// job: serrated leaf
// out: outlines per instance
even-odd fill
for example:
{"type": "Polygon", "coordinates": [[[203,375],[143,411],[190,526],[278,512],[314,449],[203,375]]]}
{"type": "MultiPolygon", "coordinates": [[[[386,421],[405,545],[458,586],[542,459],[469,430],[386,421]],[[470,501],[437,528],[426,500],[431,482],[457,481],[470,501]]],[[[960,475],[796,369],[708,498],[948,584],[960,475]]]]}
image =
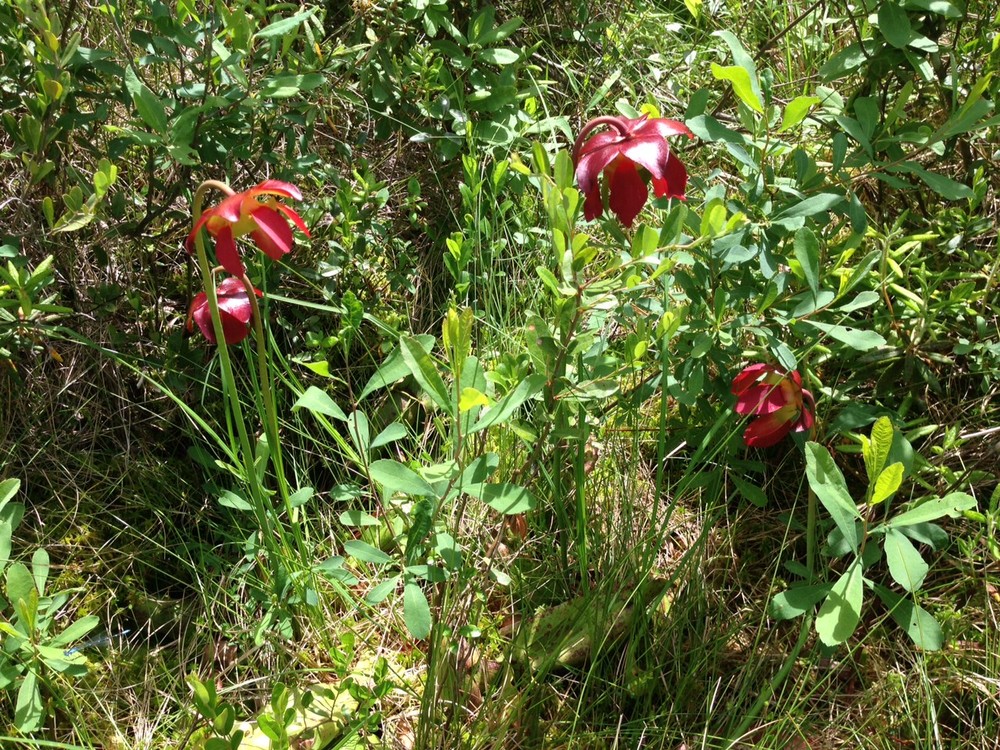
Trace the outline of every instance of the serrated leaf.
{"type": "Polygon", "coordinates": [[[894,494],[899,488],[901,484],[904,472],[902,463],[896,462],[883,470],[876,481],[870,502],[871,505],[876,505],[886,500],[894,494]]]}
{"type": "Polygon", "coordinates": [[[315,386],[310,386],[296,401],[292,407],[293,412],[303,408],[313,413],[332,417],[341,421],[347,421],[347,415],[333,400],[326,392],[315,386]]]}
{"type": "Polygon", "coordinates": [[[412,582],[407,582],[404,587],[404,621],[408,631],[416,639],[423,640],[430,635],[432,622],[429,604],[425,595],[420,586],[412,582]]]}
{"type": "Polygon", "coordinates": [[[844,477],[825,447],[815,442],[806,442],[807,477],[810,487],[832,518],[843,537],[855,553],[859,549],[860,541],[855,523],[861,516],[849,492],[844,477]]]}
{"type": "Polygon", "coordinates": [[[920,588],[929,569],[927,564],[909,539],[896,529],[891,528],[886,531],[883,547],[886,557],[886,561],[891,575],[896,582],[908,592],[914,592],[920,588]]]}
{"type": "Polygon", "coordinates": [[[860,558],[855,560],[833,585],[816,618],[815,629],[821,641],[828,646],[838,645],[846,641],[854,632],[860,620],[860,614],[863,601],[863,576],[860,558]]]}
{"type": "Polygon", "coordinates": [[[369,473],[373,481],[381,485],[387,493],[400,493],[413,496],[437,497],[437,493],[427,481],[411,469],[397,461],[390,459],[382,459],[373,462],[369,467],[369,473]]]}

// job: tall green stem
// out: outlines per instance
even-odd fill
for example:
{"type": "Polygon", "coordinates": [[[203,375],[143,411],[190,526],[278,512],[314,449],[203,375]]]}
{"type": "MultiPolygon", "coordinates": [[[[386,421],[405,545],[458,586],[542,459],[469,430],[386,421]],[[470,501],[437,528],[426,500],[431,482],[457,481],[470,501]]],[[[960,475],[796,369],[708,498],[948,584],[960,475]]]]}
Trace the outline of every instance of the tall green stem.
{"type": "MultiPolygon", "coordinates": [[[[235,422],[243,461],[243,472],[250,491],[253,510],[263,537],[262,544],[267,553],[272,573],[284,570],[281,559],[288,546],[280,525],[272,522],[268,497],[257,473],[254,460],[255,452],[247,428],[221,320],[212,269],[209,264],[202,231],[195,236],[195,248],[217,343],[224,395],[228,397],[231,413],[235,422]],[[274,543],[275,535],[280,541],[280,546],[276,549],[274,543]]],[[[194,195],[192,205],[193,220],[196,224],[202,213],[205,196],[209,189],[216,189],[228,196],[236,194],[229,186],[214,180],[208,180],[200,184],[194,195]]],[[[250,297],[255,302],[252,291],[250,297]]]]}

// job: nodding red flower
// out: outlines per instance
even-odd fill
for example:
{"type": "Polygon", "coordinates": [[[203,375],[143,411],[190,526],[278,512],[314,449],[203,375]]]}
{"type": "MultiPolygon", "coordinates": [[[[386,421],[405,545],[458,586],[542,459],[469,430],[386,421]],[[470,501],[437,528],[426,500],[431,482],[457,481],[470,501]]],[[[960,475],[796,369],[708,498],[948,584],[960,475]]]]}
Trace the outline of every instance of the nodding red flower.
{"type": "MultiPolygon", "coordinates": [[[[227,277],[217,286],[216,293],[225,342],[230,345],[238,343],[248,336],[252,312],[252,306],[245,286],[238,278],[227,277]]],[[[213,344],[217,343],[209,306],[205,292],[199,292],[192,301],[187,323],[188,331],[192,330],[192,322],[196,323],[206,338],[213,344]]],[[[259,290],[253,289],[257,296],[263,296],[259,290]]]]}
{"type": "Polygon", "coordinates": [[[682,122],[661,118],[649,119],[645,116],[636,119],[604,116],[593,119],[585,125],[575,143],[573,154],[577,182],[585,196],[584,215],[587,220],[601,216],[604,207],[598,176],[603,171],[608,189],[608,204],[610,209],[626,227],[630,227],[647,201],[648,189],[636,166],[641,167],[650,174],[655,196],[685,200],[687,173],[685,167],[671,150],[666,140],[667,136],[682,135],[692,138],[693,134],[682,122]],[[612,128],[583,141],[591,131],[603,125],[612,128]]]}
{"type": "Polygon", "coordinates": [[[811,392],[802,388],[802,380],[798,371],[786,372],[772,365],[759,363],[744,368],[734,380],[732,386],[732,393],[737,396],[736,412],[741,415],[755,417],[744,431],[744,442],[751,447],[768,447],[776,444],[792,431],[800,432],[813,429],[814,421],[815,402],[811,392]]]}
{"type": "Polygon", "coordinates": [[[302,195],[298,188],[289,183],[275,180],[268,180],[244,192],[230,195],[217,205],[204,211],[194,226],[185,243],[188,253],[192,252],[196,235],[204,227],[216,240],[216,250],[218,261],[229,273],[238,278],[242,278],[246,272],[236,248],[235,239],[250,235],[258,248],[274,260],[278,260],[292,249],[293,235],[288,219],[308,237],[309,232],[303,220],[295,211],[270,196],[278,196],[301,201],[302,195]],[[262,200],[257,199],[262,196],[268,196],[262,200]]]}

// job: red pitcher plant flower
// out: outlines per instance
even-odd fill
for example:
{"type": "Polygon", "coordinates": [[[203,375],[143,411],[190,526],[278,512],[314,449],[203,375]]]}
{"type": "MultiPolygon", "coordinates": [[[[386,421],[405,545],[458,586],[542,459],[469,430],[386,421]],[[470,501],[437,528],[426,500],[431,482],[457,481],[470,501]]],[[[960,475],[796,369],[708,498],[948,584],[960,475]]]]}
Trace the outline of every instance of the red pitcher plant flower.
{"type": "Polygon", "coordinates": [[[203,226],[216,241],[216,250],[218,261],[229,273],[240,279],[246,273],[234,240],[250,234],[257,247],[276,261],[291,250],[293,243],[293,232],[288,220],[308,237],[309,232],[302,218],[292,209],[276,200],[273,196],[302,200],[302,193],[292,184],[276,180],[268,180],[243,192],[231,194],[215,206],[204,211],[196,222],[186,241],[186,247],[189,253],[193,251],[195,238],[203,226]]]}
{"type": "Polygon", "coordinates": [[[585,196],[584,215],[588,221],[603,214],[604,204],[598,177],[603,172],[607,186],[609,208],[626,227],[630,227],[647,201],[648,188],[637,166],[650,174],[655,196],[684,200],[687,180],[686,168],[668,146],[666,138],[675,135],[694,136],[682,122],[663,118],[650,119],[646,116],[634,119],[622,117],[602,116],[589,121],[582,129],[574,145],[573,155],[576,179],[585,196]],[[602,126],[611,128],[586,139],[592,131],[602,126]]]}
{"type": "MultiPolygon", "coordinates": [[[[238,343],[248,336],[252,315],[252,307],[247,290],[242,281],[234,277],[227,277],[217,287],[216,294],[225,342],[230,345],[238,343]]],[[[196,323],[206,338],[213,344],[217,343],[215,332],[206,293],[200,291],[192,301],[187,323],[188,331],[192,330],[192,323],[196,323]]],[[[263,294],[254,288],[255,293],[259,298],[263,294]]]]}
{"type": "Polygon", "coordinates": [[[813,429],[814,421],[815,402],[811,393],[803,388],[800,373],[795,370],[788,372],[769,364],[758,363],[744,368],[733,381],[732,392],[737,398],[735,409],[739,415],[754,417],[744,432],[744,442],[751,447],[769,447],[776,444],[792,431],[800,432],[813,429]]]}

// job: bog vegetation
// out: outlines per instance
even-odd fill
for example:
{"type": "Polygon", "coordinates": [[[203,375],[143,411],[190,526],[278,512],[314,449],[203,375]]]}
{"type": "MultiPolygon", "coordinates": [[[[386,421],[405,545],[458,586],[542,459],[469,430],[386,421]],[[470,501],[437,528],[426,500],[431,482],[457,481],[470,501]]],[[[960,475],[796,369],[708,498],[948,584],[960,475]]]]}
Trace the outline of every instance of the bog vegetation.
{"type": "Polygon", "coordinates": [[[0,0],[0,173],[0,744],[5,748],[201,748],[997,748],[1000,734],[1000,255],[997,250],[1000,9],[986,0],[823,0],[816,2],[434,0],[290,2],[162,0],[0,0]]]}

